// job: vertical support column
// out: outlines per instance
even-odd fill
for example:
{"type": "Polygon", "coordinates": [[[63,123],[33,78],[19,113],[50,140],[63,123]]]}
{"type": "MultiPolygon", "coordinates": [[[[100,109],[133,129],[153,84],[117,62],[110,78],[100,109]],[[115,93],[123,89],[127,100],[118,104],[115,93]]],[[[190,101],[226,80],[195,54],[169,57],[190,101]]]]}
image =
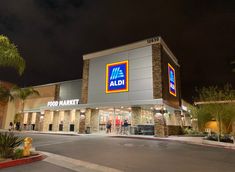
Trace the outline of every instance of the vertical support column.
{"type": "Polygon", "coordinates": [[[43,126],[42,131],[48,131],[49,130],[49,126],[51,118],[51,112],[47,110],[48,111],[45,111],[43,122],[43,126]]]}
{"type": "Polygon", "coordinates": [[[28,117],[28,115],[30,114],[26,113],[21,114],[23,115],[23,116],[22,120],[23,118],[21,128],[22,130],[26,130],[27,129],[28,117]]]}
{"type": "Polygon", "coordinates": [[[75,130],[73,131],[78,132],[79,132],[79,128],[80,118],[80,110],[76,110],[75,113],[75,117],[74,128],[75,130]]]}
{"type": "Polygon", "coordinates": [[[85,116],[85,130],[87,130],[87,127],[91,127],[91,109],[86,109],[85,116]]]}
{"type": "Polygon", "coordinates": [[[70,113],[71,111],[70,110],[66,110],[64,113],[64,126],[63,131],[68,132],[69,130],[70,117],[70,113]]]}
{"type": "Polygon", "coordinates": [[[156,113],[154,117],[154,135],[157,137],[163,137],[167,136],[167,134],[164,120],[165,120],[162,114],[158,113],[156,113]]]}
{"type": "Polygon", "coordinates": [[[40,113],[36,113],[35,125],[35,129],[36,131],[40,131],[41,130],[40,127],[40,119],[41,113],[39,112],[40,113]]]}
{"type": "Polygon", "coordinates": [[[88,101],[88,86],[89,70],[89,60],[84,60],[83,63],[83,74],[82,85],[82,89],[81,102],[82,104],[86,104],[88,101]]]}
{"type": "Polygon", "coordinates": [[[174,111],[176,122],[177,127],[178,126],[182,126],[181,113],[181,112],[176,110],[174,111]]]}
{"type": "Polygon", "coordinates": [[[163,97],[162,92],[163,91],[162,84],[162,70],[161,63],[162,65],[161,58],[161,44],[157,43],[159,44],[153,44],[152,47],[152,64],[153,82],[153,98],[156,99],[161,98],[163,97]]]}
{"type": "Polygon", "coordinates": [[[31,130],[35,130],[36,116],[36,112],[34,112],[30,115],[32,115],[31,122],[31,130]]]}
{"type": "Polygon", "coordinates": [[[59,112],[59,131],[63,131],[64,129],[63,130],[64,127],[64,123],[63,125],[64,121],[64,111],[62,110],[60,111],[59,112]]]}
{"type": "Polygon", "coordinates": [[[53,131],[59,131],[59,112],[58,111],[54,111],[53,122],[53,131]]]}
{"type": "Polygon", "coordinates": [[[27,125],[27,129],[30,130],[31,130],[32,118],[32,113],[28,113],[27,125]]]}
{"type": "Polygon", "coordinates": [[[139,124],[140,124],[141,120],[141,107],[132,107],[132,121],[131,125],[134,126],[135,126],[139,124]]]}
{"type": "Polygon", "coordinates": [[[75,109],[74,109],[70,111],[69,120],[69,131],[73,132],[76,131],[75,126],[76,111],[75,109]]]}
{"type": "Polygon", "coordinates": [[[92,109],[91,112],[91,132],[98,132],[99,130],[99,110],[97,109],[92,109]]]}

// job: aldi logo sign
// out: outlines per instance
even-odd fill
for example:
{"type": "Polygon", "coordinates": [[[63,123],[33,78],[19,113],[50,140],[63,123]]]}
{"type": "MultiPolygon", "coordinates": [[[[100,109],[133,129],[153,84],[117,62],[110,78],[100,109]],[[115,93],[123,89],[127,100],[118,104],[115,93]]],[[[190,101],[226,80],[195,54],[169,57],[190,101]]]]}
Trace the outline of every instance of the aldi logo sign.
{"type": "Polygon", "coordinates": [[[171,95],[176,96],[176,82],[175,71],[173,67],[168,63],[168,71],[169,85],[169,91],[171,95]]]}
{"type": "Polygon", "coordinates": [[[124,92],[128,91],[128,62],[127,60],[125,61],[108,64],[106,66],[106,93],[111,93],[124,92]]]}

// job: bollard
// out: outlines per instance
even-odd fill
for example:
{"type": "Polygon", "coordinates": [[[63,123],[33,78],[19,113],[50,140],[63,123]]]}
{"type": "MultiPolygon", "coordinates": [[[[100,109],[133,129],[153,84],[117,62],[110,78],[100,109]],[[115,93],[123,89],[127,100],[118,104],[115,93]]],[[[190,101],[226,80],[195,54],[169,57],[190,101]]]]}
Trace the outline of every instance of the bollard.
{"type": "Polygon", "coordinates": [[[23,152],[23,156],[30,156],[30,150],[32,146],[32,138],[28,137],[27,136],[24,140],[24,147],[23,152]]]}

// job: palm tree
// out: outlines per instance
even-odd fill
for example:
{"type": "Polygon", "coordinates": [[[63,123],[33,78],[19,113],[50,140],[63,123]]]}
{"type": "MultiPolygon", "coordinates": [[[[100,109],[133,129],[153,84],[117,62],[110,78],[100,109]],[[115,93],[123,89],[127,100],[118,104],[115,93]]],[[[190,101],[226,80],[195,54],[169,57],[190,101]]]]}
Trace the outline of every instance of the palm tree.
{"type": "Polygon", "coordinates": [[[14,94],[14,96],[18,98],[22,101],[22,106],[21,113],[25,112],[24,111],[24,107],[25,101],[29,96],[34,95],[40,95],[38,91],[31,87],[23,88],[15,87],[13,88],[14,94]]]}
{"type": "Polygon", "coordinates": [[[0,86],[0,101],[5,102],[11,101],[15,98],[14,97],[11,92],[11,89],[5,87],[1,85],[0,86]]]}
{"type": "Polygon", "coordinates": [[[16,114],[14,119],[14,123],[20,122],[23,118],[24,109],[25,101],[29,96],[34,95],[40,95],[39,92],[31,87],[23,88],[15,87],[11,90],[13,90],[13,93],[14,97],[19,98],[21,101],[22,106],[20,107],[22,108],[20,112],[16,114]]]}
{"type": "Polygon", "coordinates": [[[0,67],[12,67],[16,69],[20,75],[22,74],[25,68],[25,62],[23,58],[21,57],[19,52],[16,46],[12,43],[10,41],[6,36],[0,35],[0,67]]]}

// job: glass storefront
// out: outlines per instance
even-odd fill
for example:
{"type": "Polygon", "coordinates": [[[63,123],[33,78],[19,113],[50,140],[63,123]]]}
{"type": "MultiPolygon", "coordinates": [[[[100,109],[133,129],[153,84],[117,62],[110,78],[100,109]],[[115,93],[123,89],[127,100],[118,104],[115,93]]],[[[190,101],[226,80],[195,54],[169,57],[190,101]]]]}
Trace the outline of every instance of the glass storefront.
{"type": "Polygon", "coordinates": [[[106,132],[106,126],[109,121],[111,124],[111,132],[114,133],[114,132],[119,133],[122,125],[123,125],[125,120],[127,121],[130,126],[131,124],[131,109],[125,108],[108,108],[104,109],[100,109],[99,112],[99,132],[106,132]]]}

